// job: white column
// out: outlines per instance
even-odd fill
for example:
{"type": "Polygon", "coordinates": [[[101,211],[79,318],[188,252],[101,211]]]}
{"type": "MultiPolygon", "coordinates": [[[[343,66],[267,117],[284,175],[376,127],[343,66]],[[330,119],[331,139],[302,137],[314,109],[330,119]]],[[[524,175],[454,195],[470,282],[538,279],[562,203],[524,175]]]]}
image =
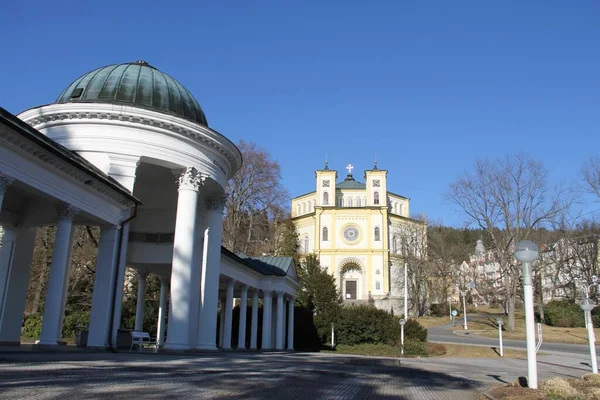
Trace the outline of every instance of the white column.
{"type": "Polygon", "coordinates": [[[70,251],[69,246],[71,242],[71,234],[73,227],[73,219],[78,210],[70,205],[59,208],[58,212],[59,218],[57,226],[56,237],[52,257],[52,261],[46,296],[41,336],[39,345],[57,345],[57,333],[61,318],[60,312],[62,304],[65,279],[65,275],[68,267],[68,256],[70,251]]]}
{"type": "Polygon", "coordinates": [[[8,188],[14,181],[14,179],[12,178],[7,177],[3,175],[0,175],[0,209],[1,211],[2,207],[4,196],[8,188]]]}
{"type": "Polygon", "coordinates": [[[37,228],[5,229],[4,243],[0,256],[1,265],[3,274],[0,278],[7,277],[0,301],[0,343],[13,344],[20,343],[21,328],[27,294],[30,269],[32,261],[37,228]],[[12,243],[7,242],[12,236],[12,243]]]}
{"type": "Polygon", "coordinates": [[[193,280],[193,258],[196,235],[198,200],[198,191],[205,178],[193,168],[187,168],[179,179],[179,189],[172,263],[169,319],[167,341],[165,348],[171,350],[184,350],[190,348],[190,312],[192,308],[190,303],[193,296],[193,291],[199,287],[199,282],[193,280]]]}
{"type": "Polygon", "coordinates": [[[224,336],[224,340],[223,349],[231,349],[232,326],[233,296],[234,294],[235,280],[231,280],[228,282],[225,309],[225,315],[224,336]]]}
{"type": "Polygon", "coordinates": [[[255,289],[253,293],[252,304],[251,327],[251,333],[250,350],[256,350],[257,348],[258,317],[259,295],[259,290],[255,289]]]}
{"type": "Polygon", "coordinates": [[[130,225],[129,221],[122,226],[119,254],[120,254],[117,267],[118,269],[117,273],[116,292],[114,299],[114,309],[112,323],[111,322],[110,343],[113,349],[117,349],[117,339],[118,331],[121,326],[121,317],[123,294],[124,281],[127,262],[127,254],[130,225]]]}
{"type": "Polygon", "coordinates": [[[196,347],[200,322],[200,315],[201,277],[203,253],[204,244],[203,246],[204,237],[205,221],[204,203],[201,197],[202,193],[199,193],[199,200],[195,234],[194,251],[192,259],[192,281],[198,283],[192,290],[192,294],[190,298],[190,318],[189,323],[190,327],[189,338],[189,348],[191,349],[196,347]]]}
{"type": "Polygon", "coordinates": [[[202,350],[216,350],[216,324],[220,269],[223,214],[226,198],[222,197],[214,199],[207,199],[206,204],[207,213],[203,255],[201,288],[200,305],[200,321],[197,344],[196,348],[202,350]]]}
{"type": "Polygon", "coordinates": [[[294,350],[294,306],[295,300],[292,296],[288,303],[288,329],[287,333],[288,337],[287,349],[290,350],[294,350]]]}
{"type": "Polygon", "coordinates": [[[166,307],[167,285],[167,278],[163,277],[160,277],[161,286],[160,297],[159,309],[157,327],[157,337],[158,347],[162,348],[164,344],[165,333],[166,311],[167,313],[166,307]]]}
{"type": "Polygon", "coordinates": [[[271,332],[272,310],[272,295],[270,291],[265,291],[263,294],[263,315],[262,338],[262,344],[261,349],[263,350],[272,349],[271,338],[271,332]]]}
{"type": "Polygon", "coordinates": [[[145,270],[136,270],[136,274],[138,278],[138,286],[136,304],[136,310],[134,330],[137,331],[143,331],[144,315],[145,296],[146,290],[146,281],[148,274],[145,270]]]}
{"type": "Polygon", "coordinates": [[[283,308],[283,319],[281,335],[282,337],[282,349],[286,349],[287,329],[287,309],[288,311],[286,295],[285,297],[284,295],[283,308]]]}
{"type": "Polygon", "coordinates": [[[74,247],[76,231],[76,227],[74,225],[71,231],[71,236],[69,240],[69,251],[67,257],[67,267],[65,272],[60,312],[59,313],[59,323],[57,327],[57,343],[61,344],[65,344],[65,342],[62,342],[62,330],[64,321],[66,304],[67,300],[69,286],[71,273],[73,269],[72,258],[74,247]]]}
{"type": "Polygon", "coordinates": [[[92,299],[92,306],[89,329],[87,347],[106,348],[108,345],[111,311],[113,304],[113,289],[118,252],[120,229],[114,226],[102,226],[100,234],[92,299]]]}
{"type": "Polygon", "coordinates": [[[239,329],[238,330],[238,344],[237,349],[241,350],[246,348],[246,327],[247,307],[248,287],[247,285],[243,285],[241,290],[240,301],[239,329]]]}
{"type": "Polygon", "coordinates": [[[276,327],[276,350],[284,350],[284,293],[281,291],[277,291],[277,304],[276,327]]]}
{"type": "Polygon", "coordinates": [[[220,306],[219,315],[219,336],[218,343],[219,347],[223,347],[224,343],[224,338],[225,316],[225,305],[226,303],[225,298],[221,298],[219,302],[220,306]]]}

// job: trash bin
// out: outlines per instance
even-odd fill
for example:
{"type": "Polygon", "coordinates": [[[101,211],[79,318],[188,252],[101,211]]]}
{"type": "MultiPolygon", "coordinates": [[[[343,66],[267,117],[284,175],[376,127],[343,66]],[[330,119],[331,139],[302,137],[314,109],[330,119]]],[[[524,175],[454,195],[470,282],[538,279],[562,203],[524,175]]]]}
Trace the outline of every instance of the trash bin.
{"type": "Polygon", "coordinates": [[[76,326],[75,333],[75,341],[76,347],[80,347],[83,348],[87,346],[88,336],[89,331],[87,326],[83,327],[84,326],[76,326]]]}

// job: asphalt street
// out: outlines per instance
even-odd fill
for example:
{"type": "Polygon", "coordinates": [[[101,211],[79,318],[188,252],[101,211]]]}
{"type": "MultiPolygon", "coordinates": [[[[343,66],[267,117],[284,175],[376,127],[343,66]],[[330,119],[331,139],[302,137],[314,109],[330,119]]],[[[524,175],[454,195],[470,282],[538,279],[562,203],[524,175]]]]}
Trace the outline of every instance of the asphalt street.
{"type": "MultiPolygon", "coordinates": [[[[499,339],[479,336],[476,331],[464,331],[462,327],[463,319],[459,317],[456,321],[455,329],[447,329],[452,326],[452,321],[444,325],[428,329],[428,341],[432,342],[445,343],[464,344],[497,347],[499,346],[499,339]]],[[[589,346],[587,345],[561,343],[547,342],[542,341],[540,352],[558,352],[585,355],[589,355],[589,346]]],[[[526,350],[526,342],[523,340],[509,340],[503,339],[503,347],[526,350]]],[[[488,316],[475,315],[466,317],[468,321],[484,318],[488,316]]],[[[542,340],[543,338],[543,330],[542,332],[542,340]]]]}

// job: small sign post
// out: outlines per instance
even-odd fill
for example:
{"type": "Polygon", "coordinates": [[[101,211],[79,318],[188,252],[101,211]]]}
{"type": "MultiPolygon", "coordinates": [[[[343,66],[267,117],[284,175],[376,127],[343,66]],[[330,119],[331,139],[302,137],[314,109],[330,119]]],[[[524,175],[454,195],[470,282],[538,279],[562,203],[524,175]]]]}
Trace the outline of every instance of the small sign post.
{"type": "Polygon", "coordinates": [[[455,317],[456,317],[458,313],[457,310],[453,310],[452,313],[452,317],[453,327],[455,327],[455,317]]]}
{"type": "Polygon", "coordinates": [[[406,320],[404,319],[400,319],[399,322],[401,329],[401,355],[405,354],[404,353],[404,327],[406,320]]]}
{"type": "Polygon", "coordinates": [[[538,341],[537,346],[536,344],[535,352],[537,353],[540,348],[542,344],[542,325],[541,323],[537,323],[538,341]]]}
{"type": "Polygon", "coordinates": [[[500,356],[503,357],[503,346],[502,329],[503,321],[500,317],[499,319],[497,319],[498,328],[499,336],[499,346],[500,356]]]}

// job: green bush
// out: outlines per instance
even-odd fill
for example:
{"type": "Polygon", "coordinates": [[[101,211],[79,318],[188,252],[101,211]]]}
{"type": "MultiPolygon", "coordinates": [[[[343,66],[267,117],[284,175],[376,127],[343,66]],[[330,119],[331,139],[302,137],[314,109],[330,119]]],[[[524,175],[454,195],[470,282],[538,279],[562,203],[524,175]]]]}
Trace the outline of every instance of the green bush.
{"type": "Polygon", "coordinates": [[[423,341],[418,340],[414,339],[409,339],[404,341],[404,355],[407,356],[423,356],[421,357],[427,356],[427,344],[423,341]]]}
{"type": "Polygon", "coordinates": [[[407,319],[405,325],[404,324],[405,339],[414,340],[425,342],[427,341],[427,329],[422,326],[417,320],[413,319],[407,319]]]}
{"type": "Polygon", "coordinates": [[[368,343],[377,344],[379,343],[393,345],[398,342],[400,334],[398,319],[386,311],[378,309],[372,306],[364,305],[360,305],[341,308],[335,325],[336,337],[336,343],[341,344],[352,345],[368,343]]]}
{"type": "Polygon", "coordinates": [[[24,325],[23,334],[24,336],[32,338],[39,338],[41,335],[42,325],[43,319],[42,315],[37,314],[33,314],[26,317],[24,325]]]}
{"type": "Polygon", "coordinates": [[[62,337],[66,338],[75,336],[75,331],[79,329],[87,329],[88,325],[89,325],[90,315],[89,311],[77,311],[65,316],[63,326],[62,333],[62,337]]]}
{"type": "Polygon", "coordinates": [[[429,307],[430,315],[436,317],[448,316],[448,308],[447,304],[439,304],[435,303],[437,304],[431,304],[430,309],[429,307]]]}
{"type": "Polygon", "coordinates": [[[546,324],[551,326],[562,327],[585,327],[585,322],[584,315],[579,305],[567,300],[554,300],[544,305],[544,315],[546,324]]]}

